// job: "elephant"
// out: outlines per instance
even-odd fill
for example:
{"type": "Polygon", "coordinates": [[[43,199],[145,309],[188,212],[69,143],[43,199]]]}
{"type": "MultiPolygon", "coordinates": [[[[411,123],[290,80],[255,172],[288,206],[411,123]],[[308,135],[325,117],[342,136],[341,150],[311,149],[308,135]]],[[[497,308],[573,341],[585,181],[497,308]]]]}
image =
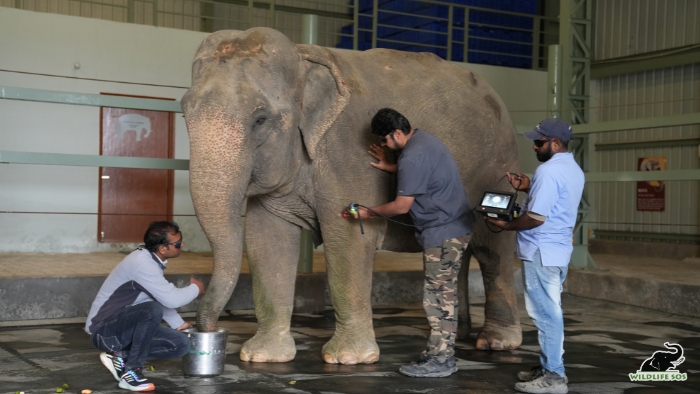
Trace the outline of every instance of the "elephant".
{"type": "Polygon", "coordinates": [[[148,117],[139,114],[135,114],[126,114],[119,117],[117,122],[118,126],[117,135],[117,139],[123,140],[126,132],[131,131],[135,131],[136,137],[136,141],[141,141],[141,137],[143,133],[143,138],[148,138],[151,133],[151,123],[148,117]]]}
{"type": "MultiPolygon", "coordinates": [[[[288,362],[297,354],[290,330],[301,229],[311,230],[315,244],[324,244],[329,289],[336,320],[335,334],[321,349],[325,363],[355,364],[377,362],[380,352],[374,335],[370,297],[374,257],[377,249],[401,252],[421,252],[412,229],[383,219],[364,220],[364,235],[356,221],[344,219],[340,214],[352,201],[368,206],[384,204],[396,196],[396,179],[390,174],[372,167],[369,145],[379,143],[370,131],[370,119],[380,108],[391,107],[402,113],[415,125],[437,136],[450,148],[471,202],[478,200],[486,188],[508,188],[507,182],[494,185],[507,171],[516,172],[518,168],[515,128],[499,96],[479,75],[431,54],[374,49],[362,52],[333,50],[315,45],[297,45],[275,29],[253,28],[243,31],[216,31],[203,40],[193,60],[191,86],[181,100],[190,140],[190,188],[196,216],[211,245],[215,262],[208,290],[199,302],[196,321],[199,331],[213,331],[239,277],[244,239],[251,272],[255,313],[259,324],[256,334],[244,344],[239,354],[242,361],[265,362],[288,362]],[[245,207],[245,226],[240,216],[245,207]]],[[[480,262],[486,292],[485,323],[477,338],[476,348],[499,350],[518,348],[522,338],[513,279],[514,234],[490,234],[484,220],[477,220],[460,277],[459,336],[467,334],[469,318],[466,287],[469,261],[472,255],[480,262]]],[[[400,220],[411,222],[407,215],[400,220]]]]}
{"type": "Polygon", "coordinates": [[[644,361],[639,371],[651,371],[649,372],[667,371],[674,367],[674,369],[685,360],[683,348],[678,344],[671,344],[667,342],[663,345],[668,349],[674,349],[674,352],[662,351],[657,351],[653,353],[653,355],[644,361]]]}

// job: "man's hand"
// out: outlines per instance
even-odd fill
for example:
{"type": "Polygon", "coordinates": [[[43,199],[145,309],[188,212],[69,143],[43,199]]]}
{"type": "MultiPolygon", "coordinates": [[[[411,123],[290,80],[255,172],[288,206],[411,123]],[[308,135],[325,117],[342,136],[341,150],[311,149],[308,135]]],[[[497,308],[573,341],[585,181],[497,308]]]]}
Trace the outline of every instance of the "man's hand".
{"type": "Polygon", "coordinates": [[[363,219],[367,219],[371,217],[371,212],[366,209],[361,207],[357,207],[356,213],[352,213],[348,208],[345,208],[342,213],[342,216],[346,218],[363,219]]]}
{"type": "Polygon", "coordinates": [[[509,222],[502,220],[498,220],[485,216],[486,221],[502,229],[503,229],[507,226],[509,222]]]}
{"type": "Polygon", "coordinates": [[[512,231],[529,230],[542,225],[545,221],[540,221],[532,217],[526,213],[524,213],[516,219],[510,222],[507,222],[502,220],[498,220],[485,216],[485,220],[490,223],[504,230],[508,231],[512,231]]]}
{"type": "Polygon", "coordinates": [[[531,183],[529,178],[525,175],[521,173],[516,174],[507,172],[507,176],[510,183],[516,190],[523,191],[528,191],[531,183]]]}
{"type": "Polygon", "coordinates": [[[370,163],[373,167],[389,172],[393,173],[397,172],[397,165],[388,162],[386,157],[386,153],[384,149],[380,146],[375,144],[371,144],[368,152],[374,157],[380,161],[377,163],[370,163]]]}
{"type": "Polygon", "coordinates": [[[359,206],[356,214],[349,212],[347,208],[343,211],[343,217],[358,219],[358,215],[362,219],[372,218],[378,216],[390,217],[402,214],[408,213],[415,199],[415,196],[397,196],[395,200],[391,202],[382,205],[376,206],[370,208],[373,212],[359,206]]]}
{"type": "Polygon", "coordinates": [[[182,325],[176,328],[176,330],[182,331],[183,330],[195,327],[191,322],[189,322],[185,321],[182,325]]]}
{"type": "Polygon", "coordinates": [[[193,276],[191,276],[190,279],[190,284],[196,284],[199,289],[199,293],[200,295],[204,293],[205,291],[205,287],[204,283],[200,280],[197,279],[193,276]]]}

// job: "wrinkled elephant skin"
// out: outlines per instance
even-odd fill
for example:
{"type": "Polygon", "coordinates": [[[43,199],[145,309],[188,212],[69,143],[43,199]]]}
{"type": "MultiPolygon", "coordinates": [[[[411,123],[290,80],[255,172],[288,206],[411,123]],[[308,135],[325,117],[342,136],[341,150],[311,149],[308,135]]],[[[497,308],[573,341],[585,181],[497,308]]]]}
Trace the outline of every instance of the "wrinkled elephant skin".
{"type": "MultiPolygon", "coordinates": [[[[244,236],[251,268],[255,309],[259,324],[257,334],[244,345],[240,354],[243,361],[278,362],[293,360],[296,351],[290,327],[301,228],[311,229],[317,243],[324,243],[330,292],[336,316],[336,333],[322,349],[324,362],[349,364],[377,362],[380,353],[374,337],[370,299],[373,262],[376,249],[409,252],[420,251],[411,229],[375,219],[364,222],[365,235],[360,234],[358,223],[341,218],[340,213],[351,201],[370,206],[389,202],[396,194],[393,176],[370,166],[369,144],[378,142],[370,132],[370,118],[382,107],[392,107],[407,116],[413,126],[437,135],[451,150],[472,203],[478,200],[485,188],[507,190],[507,181],[493,187],[506,171],[517,171],[516,132],[502,101],[483,79],[462,67],[426,53],[409,53],[380,49],[358,52],[337,52],[313,45],[295,45],[279,32],[262,27],[243,31],[218,31],[203,41],[193,62],[192,85],[182,100],[191,146],[190,183],[196,215],[214,250],[214,269],[210,286],[199,304],[197,323],[199,330],[210,331],[216,327],[217,318],[231,294],[239,276],[244,236]],[[247,197],[245,230],[240,217],[247,197]]],[[[474,255],[481,265],[487,294],[485,325],[477,340],[479,348],[510,349],[520,345],[521,333],[513,282],[513,233],[490,234],[482,220],[478,220],[465,261],[474,255]]],[[[463,334],[468,322],[468,303],[462,301],[458,310],[463,334]]],[[[462,300],[466,293],[468,264],[464,264],[460,279],[462,300]]]]}

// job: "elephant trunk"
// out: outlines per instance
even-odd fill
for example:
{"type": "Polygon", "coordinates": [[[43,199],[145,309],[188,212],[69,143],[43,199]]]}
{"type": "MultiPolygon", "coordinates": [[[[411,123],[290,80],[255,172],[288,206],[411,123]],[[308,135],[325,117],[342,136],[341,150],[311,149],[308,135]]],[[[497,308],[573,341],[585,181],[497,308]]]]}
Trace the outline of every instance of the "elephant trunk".
{"type": "MultiPolygon", "coordinates": [[[[211,279],[205,294],[199,302],[197,316],[197,329],[201,332],[215,332],[218,317],[228,301],[239,278],[243,247],[243,226],[241,211],[251,173],[251,166],[242,154],[242,147],[238,144],[227,144],[227,148],[215,144],[216,139],[204,138],[190,127],[191,156],[190,167],[190,189],[197,218],[211,245],[214,258],[214,266],[211,279]]],[[[229,136],[233,133],[223,133],[229,136]]]]}
{"type": "Polygon", "coordinates": [[[675,361],[683,357],[683,349],[680,345],[676,344],[671,344],[667,342],[663,345],[669,349],[675,349],[675,357],[674,357],[668,360],[671,361],[675,361]]]}

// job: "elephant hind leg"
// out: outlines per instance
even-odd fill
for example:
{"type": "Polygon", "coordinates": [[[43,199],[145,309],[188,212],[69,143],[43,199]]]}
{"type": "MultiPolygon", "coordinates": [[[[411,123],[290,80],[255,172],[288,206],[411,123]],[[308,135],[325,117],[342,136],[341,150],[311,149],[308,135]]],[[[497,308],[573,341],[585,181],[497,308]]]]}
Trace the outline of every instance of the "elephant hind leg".
{"type": "Polygon", "coordinates": [[[463,254],[461,268],[458,279],[458,319],[457,338],[462,340],[467,338],[471,329],[471,319],[469,311],[469,281],[469,266],[472,255],[471,248],[468,248],[463,254]]]}
{"type": "Polygon", "coordinates": [[[482,273],[486,298],[484,325],[477,338],[476,348],[482,350],[504,350],[518,348],[523,341],[514,283],[514,269],[513,264],[515,244],[514,233],[510,232],[492,233],[488,231],[484,222],[478,221],[476,236],[472,238],[472,251],[480,266],[482,273]]]}

